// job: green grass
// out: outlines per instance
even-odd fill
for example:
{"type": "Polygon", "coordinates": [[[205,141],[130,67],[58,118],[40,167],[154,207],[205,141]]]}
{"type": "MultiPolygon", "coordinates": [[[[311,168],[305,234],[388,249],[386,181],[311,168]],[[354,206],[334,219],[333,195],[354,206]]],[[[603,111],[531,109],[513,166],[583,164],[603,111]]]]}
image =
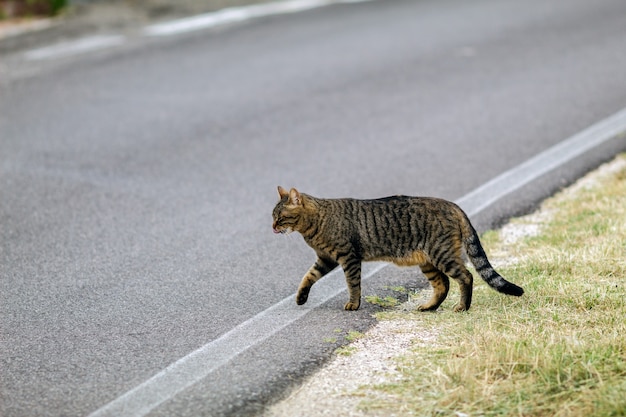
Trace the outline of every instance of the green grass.
{"type": "Polygon", "coordinates": [[[363,337],[365,335],[364,334],[358,331],[349,331],[345,338],[347,341],[352,342],[363,337]]]}
{"type": "Polygon", "coordinates": [[[335,352],[337,355],[346,356],[350,356],[355,353],[356,353],[357,349],[356,347],[349,345],[345,345],[347,346],[343,346],[336,349],[335,352]]]}
{"type": "Polygon", "coordinates": [[[365,301],[371,304],[377,305],[383,308],[388,308],[397,306],[400,302],[398,299],[391,296],[381,297],[377,295],[372,295],[370,296],[365,296],[365,301]]]}
{"type": "Polygon", "coordinates": [[[390,414],[425,416],[626,416],[626,168],[619,173],[601,180],[591,189],[581,188],[575,193],[561,193],[546,201],[541,207],[554,215],[544,220],[539,234],[506,246],[495,232],[487,233],[482,240],[487,252],[517,259],[501,268],[494,257],[494,264],[502,275],[525,288],[525,295],[520,298],[498,295],[477,278],[472,309],[467,313],[452,313],[451,306],[459,290],[451,291],[452,301],[446,301],[437,314],[392,312],[381,313],[381,319],[413,318],[416,328],[437,328],[440,336],[430,347],[418,346],[397,362],[403,376],[392,383],[363,388],[369,398],[361,403],[362,409],[390,414]]]}

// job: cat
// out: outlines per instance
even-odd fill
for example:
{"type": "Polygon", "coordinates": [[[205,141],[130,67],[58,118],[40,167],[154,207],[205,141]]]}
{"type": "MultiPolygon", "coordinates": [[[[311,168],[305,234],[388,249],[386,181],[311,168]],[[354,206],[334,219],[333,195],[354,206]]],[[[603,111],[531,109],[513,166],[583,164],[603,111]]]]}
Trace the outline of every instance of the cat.
{"type": "Polygon", "coordinates": [[[356,310],[360,307],[361,289],[361,264],[365,261],[388,261],[400,266],[419,266],[433,288],[433,297],[417,308],[422,311],[436,310],[446,298],[449,290],[449,278],[455,279],[460,287],[460,300],[453,311],[467,311],[471,305],[473,285],[473,277],[463,262],[463,250],[467,254],[481,278],[490,286],[501,293],[520,297],[525,292],[522,288],[506,280],[492,268],[489,262],[475,230],[467,216],[458,205],[446,200],[426,197],[395,196],[370,200],[317,198],[300,192],[293,187],[289,192],[279,186],[278,191],[280,199],[273,210],[273,233],[287,234],[297,230],[316,252],[317,260],[304,276],[296,293],[296,304],[301,305],[306,303],[312,285],[339,265],[343,268],[349,293],[349,301],[344,305],[345,310],[356,310]]]}

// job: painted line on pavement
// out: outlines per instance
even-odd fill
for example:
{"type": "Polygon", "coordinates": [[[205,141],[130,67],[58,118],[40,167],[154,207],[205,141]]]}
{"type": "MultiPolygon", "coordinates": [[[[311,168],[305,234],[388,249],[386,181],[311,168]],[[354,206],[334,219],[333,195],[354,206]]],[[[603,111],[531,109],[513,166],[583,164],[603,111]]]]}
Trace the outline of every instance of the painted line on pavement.
{"type": "MultiPolygon", "coordinates": [[[[297,306],[295,302],[295,293],[237,326],[220,337],[175,362],[143,383],[88,416],[93,417],[115,416],[137,417],[144,416],[156,407],[172,398],[185,389],[205,378],[213,372],[250,348],[261,343],[323,304],[346,290],[345,280],[336,275],[344,275],[338,268],[318,283],[304,306],[297,306]]],[[[387,265],[383,263],[370,263],[363,267],[363,278],[365,281],[387,265]]]]}
{"type": "Polygon", "coordinates": [[[544,151],[513,169],[509,170],[489,181],[456,201],[470,217],[480,212],[501,198],[515,191],[541,176],[626,131],[626,108],[597,123],[552,147],[544,151]]]}
{"type": "MultiPolygon", "coordinates": [[[[374,0],[286,0],[247,6],[227,8],[213,12],[146,26],[143,30],[142,35],[152,37],[169,36],[231,24],[244,22],[255,18],[299,12],[334,4],[350,4],[373,1],[374,0]]],[[[30,50],[24,53],[24,58],[30,61],[47,60],[91,52],[122,45],[128,41],[127,37],[120,35],[97,35],[30,50]]]]}
{"type": "MultiPolygon", "coordinates": [[[[301,318],[312,310],[345,291],[345,281],[336,275],[342,275],[342,269],[337,269],[318,282],[311,293],[308,302],[303,306],[295,306],[295,293],[237,326],[225,334],[172,364],[143,383],[92,413],[89,417],[120,416],[119,415],[141,417],[187,388],[206,377],[247,350],[269,338],[301,318]]],[[[585,152],[610,140],[626,132],[626,108],[612,116],[599,122],[552,147],[479,187],[456,201],[470,216],[476,215],[494,202],[527,184],[542,175],[560,166],[585,152]]],[[[386,263],[370,263],[363,266],[363,281],[367,280],[385,267],[386,263]]]]}
{"type": "Polygon", "coordinates": [[[126,37],[119,35],[97,35],[79,39],[75,41],[64,42],[41,48],[30,50],[24,53],[25,59],[33,61],[50,59],[79,54],[109,48],[120,45],[126,42],[126,37]]]}
{"type": "Polygon", "coordinates": [[[144,29],[144,33],[149,36],[165,36],[212,28],[229,24],[238,23],[256,18],[292,13],[300,12],[333,4],[348,4],[364,2],[373,0],[290,0],[286,1],[278,1],[247,6],[227,8],[218,11],[148,26],[144,29]]]}

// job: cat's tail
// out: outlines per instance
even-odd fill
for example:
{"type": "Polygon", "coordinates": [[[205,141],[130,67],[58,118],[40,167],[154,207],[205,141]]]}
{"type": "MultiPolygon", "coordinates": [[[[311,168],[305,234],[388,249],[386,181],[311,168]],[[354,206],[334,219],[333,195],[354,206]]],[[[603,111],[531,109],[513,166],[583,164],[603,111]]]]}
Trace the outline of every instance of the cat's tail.
{"type": "Polygon", "coordinates": [[[491,265],[481,244],[477,233],[467,218],[466,226],[464,235],[466,253],[480,276],[488,285],[497,291],[508,295],[519,296],[523,295],[524,289],[504,279],[491,265]]]}

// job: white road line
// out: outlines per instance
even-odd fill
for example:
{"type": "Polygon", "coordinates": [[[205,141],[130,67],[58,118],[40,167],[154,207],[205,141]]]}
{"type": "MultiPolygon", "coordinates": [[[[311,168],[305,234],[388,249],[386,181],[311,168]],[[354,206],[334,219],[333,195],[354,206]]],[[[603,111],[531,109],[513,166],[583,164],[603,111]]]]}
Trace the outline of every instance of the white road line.
{"type": "Polygon", "coordinates": [[[456,201],[470,217],[480,212],[498,200],[543,175],[622,133],[626,130],[626,108],[617,113],[595,124],[575,135],[544,151],[513,169],[498,176],[456,201]]]}
{"type": "Polygon", "coordinates": [[[31,50],[24,53],[24,57],[28,60],[40,60],[51,59],[99,50],[123,44],[126,40],[125,36],[117,35],[98,35],[83,38],[73,41],[64,42],[46,47],[31,50]]]}
{"type": "Polygon", "coordinates": [[[149,36],[166,36],[198,30],[211,28],[228,24],[237,23],[256,18],[290,13],[294,13],[321,7],[333,4],[348,3],[357,3],[373,0],[290,0],[286,1],[279,1],[255,5],[229,8],[209,13],[148,26],[144,29],[144,33],[149,36]]]}
{"type": "MultiPolygon", "coordinates": [[[[211,373],[248,349],[266,340],[319,306],[346,290],[345,280],[335,276],[344,274],[339,268],[332,272],[319,283],[304,306],[295,306],[295,294],[284,299],[276,304],[239,325],[220,337],[177,361],[135,388],[91,414],[89,417],[119,416],[134,417],[144,416],[156,407],[197,382],[205,378],[211,373]]],[[[375,274],[387,264],[381,263],[364,264],[363,279],[367,279],[375,274]]]]}
{"type": "MultiPolygon", "coordinates": [[[[278,332],[301,318],[315,308],[345,291],[345,281],[336,275],[343,275],[339,268],[331,273],[316,284],[305,306],[295,306],[295,294],[284,299],[278,303],[237,326],[222,336],[175,362],[143,383],[94,412],[88,417],[121,416],[143,417],[156,407],[172,398],[185,389],[205,378],[220,367],[226,364],[245,351],[271,337],[278,332]]],[[[456,201],[471,216],[477,214],[494,202],[553,169],[558,167],[592,148],[624,134],[626,130],[626,108],[614,115],[565,140],[490,181],[456,201]]],[[[368,279],[384,268],[387,264],[371,263],[364,264],[363,281],[368,279]]]]}
{"type": "MultiPolygon", "coordinates": [[[[365,2],[374,0],[287,0],[248,6],[228,8],[209,13],[147,26],[143,30],[143,34],[147,36],[168,36],[230,24],[241,22],[256,18],[275,15],[300,12],[333,4],[347,4],[365,2]]],[[[24,53],[25,60],[32,61],[53,59],[100,50],[124,44],[128,39],[121,35],[98,35],[31,50],[24,53]]]]}
{"type": "Polygon", "coordinates": [[[230,9],[224,9],[216,12],[208,13],[168,22],[150,25],[144,28],[144,33],[149,36],[166,36],[193,31],[197,30],[210,28],[222,25],[229,24],[246,20],[250,18],[249,13],[241,8],[232,8],[230,9]]]}

